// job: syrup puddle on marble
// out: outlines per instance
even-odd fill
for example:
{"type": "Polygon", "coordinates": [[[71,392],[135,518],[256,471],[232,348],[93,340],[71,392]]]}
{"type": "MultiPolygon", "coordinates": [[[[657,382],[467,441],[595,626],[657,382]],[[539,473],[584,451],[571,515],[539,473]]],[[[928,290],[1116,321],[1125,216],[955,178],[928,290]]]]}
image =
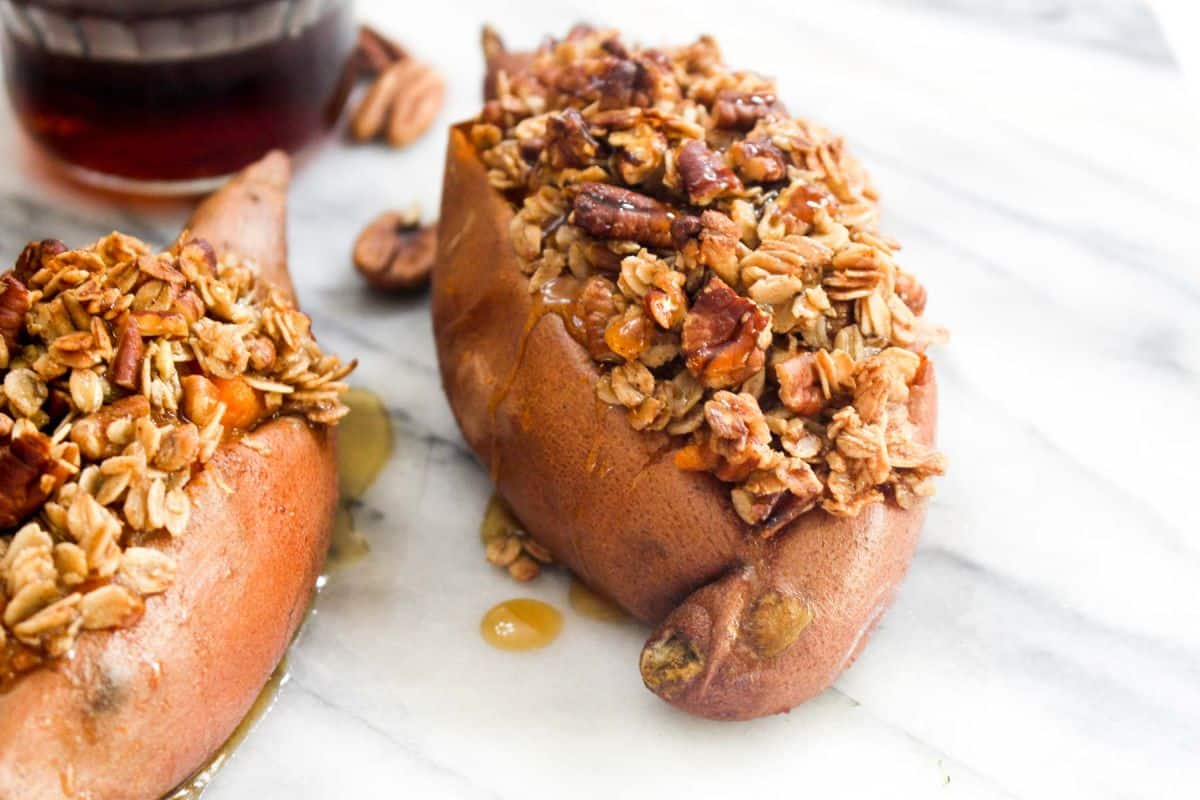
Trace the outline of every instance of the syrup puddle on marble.
{"type": "Polygon", "coordinates": [[[589,588],[576,577],[572,577],[568,595],[568,599],[570,607],[582,616],[601,622],[616,623],[625,622],[633,618],[613,601],[589,588]]]}
{"type": "Polygon", "coordinates": [[[340,501],[322,583],[330,572],[344,568],[364,558],[369,552],[369,542],[355,526],[354,512],[361,504],[361,498],[372,485],[393,453],[394,448],[393,431],[387,410],[378,396],[366,390],[351,387],[342,400],[352,411],[337,427],[340,501]]]}
{"type": "Polygon", "coordinates": [[[531,598],[514,598],[497,604],[487,611],[480,623],[480,633],[487,643],[498,649],[509,651],[525,651],[539,649],[547,646],[555,640],[561,632],[563,621],[561,612],[547,603],[531,598]]]}
{"type": "MultiPolygon", "coordinates": [[[[372,392],[351,387],[342,400],[351,410],[338,426],[338,461],[340,498],[325,567],[317,583],[318,590],[325,586],[330,572],[344,568],[366,557],[369,552],[368,540],[356,529],[352,510],[361,504],[361,498],[374,483],[393,451],[393,433],[390,418],[380,398],[372,392]]],[[[229,738],[210,759],[163,800],[199,800],[219,771],[257,723],[273,706],[279,691],[288,679],[286,653],[248,713],[229,738]]],[[[311,606],[304,619],[312,614],[311,606]]]]}

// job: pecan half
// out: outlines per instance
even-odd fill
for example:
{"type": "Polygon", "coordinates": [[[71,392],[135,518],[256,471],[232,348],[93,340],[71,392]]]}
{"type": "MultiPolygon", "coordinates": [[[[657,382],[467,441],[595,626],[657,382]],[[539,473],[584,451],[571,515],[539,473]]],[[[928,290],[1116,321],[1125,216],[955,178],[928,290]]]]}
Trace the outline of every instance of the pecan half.
{"type": "Polygon", "coordinates": [[[409,58],[406,50],[399,44],[369,25],[361,25],[354,55],[362,69],[369,74],[379,74],[388,68],[391,64],[409,58]]]}
{"type": "Polygon", "coordinates": [[[401,147],[419,138],[429,127],[440,111],[444,95],[444,82],[430,66],[409,58],[394,63],[380,74],[353,115],[350,128],[353,138],[361,142],[374,139],[386,130],[388,142],[392,147],[401,147]]]}
{"type": "Polygon", "coordinates": [[[574,223],[591,235],[603,239],[631,240],[649,247],[668,248],[673,246],[672,226],[678,215],[663,203],[648,196],[609,184],[587,182],[580,184],[573,201],[574,223]]]}
{"type": "Polygon", "coordinates": [[[709,148],[703,141],[693,140],[683,145],[678,151],[677,162],[682,185],[690,200],[697,205],[707,205],[720,196],[741,192],[743,188],[741,181],[724,161],[721,156],[709,148]]]}
{"type": "Polygon", "coordinates": [[[788,409],[802,416],[814,416],[820,412],[824,405],[824,397],[815,363],[816,359],[812,353],[804,352],[795,354],[776,364],[775,369],[777,379],[779,383],[779,398],[788,409]]]}
{"type": "Polygon", "coordinates": [[[777,99],[773,92],[739,92],[735,90],[727,89],[718,93],[713,109],[713,123],[718,128],[740,130],[750,130],[759,120],[773,112],[777,107],[777,99]]]}
{"type": "Polygon", "coordinates": [[[44,266],[45,261],[68,250],[67,246],[61,241],[52,239],[46,239],[39,242],[29,242],[20,255],[14,267],[14,274],[17,279],[25,283],[44,266]]]}
{"type": "Polygon", "coordinates": [[[130,390],[136,390],[140,377],[141,365],[145,352],[144,342],[138,325],[130,316],[126,316],[119,326],[116,350],[111,369],[112,383],[130,390]]]}
{"type": "Polygon", "coordinates": [[[735,170],[744,180],[759,183],[769,183],[783,180],[787,175],[787,158],[783,152],[764,136],[748,138],[733,144],[729,150],[735,170]]]}
{"type": "Polygon", "coordinates": [[[436,248],[436,225],[421,226],[415,213],[385,212],[371,222],[360,234],[354,246],[353,258],[356,268],[372,288],[384,292],[410,291],[421,288],[427,283],[432,271],[436,248]]]}
{"type": "Polygon", "coordinates": [[[583,167],[590,163],[596,156],[598,144],[589,131],[587,123],[576,109],[570,108],[559,114],[551,114],[546,121],[546,138],[544,146],[549,166],[556,170],[583,167]]]}
{"type": "Polygon", "coordinates": [[[738,385],[763,368],[765,356],[758,344],[759,335],[770,325],[770,316],[748,299],[739,295],[719,278],[713,277],[698,296],[683,323],[682,346],[688,369],[708,388],[722,388],[738,385]]]}
{"type": "Polygon", "coordinates": [[[15,527],[39,510],[43,504],[68,476],[68,468],[52,455],[50,438],[38,432],[28,432],[0,446],[0,529],[15,527]]]}
{"type": "Polygon", "coordinates": [[[22,282],[9,273],[0,280],[0,336],[10,353],[17,347],[19,335],[24,327],[26,314],[31,306],[30,293],[22,282]]]}

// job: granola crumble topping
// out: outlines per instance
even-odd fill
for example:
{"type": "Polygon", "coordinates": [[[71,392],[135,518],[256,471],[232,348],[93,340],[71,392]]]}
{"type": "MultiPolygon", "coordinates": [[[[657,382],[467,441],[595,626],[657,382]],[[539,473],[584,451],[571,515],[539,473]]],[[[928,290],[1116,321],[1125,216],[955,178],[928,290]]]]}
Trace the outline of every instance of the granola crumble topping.
{"type": "Polygon", "coordinates": [[[0,279],[0,685],[46,660],[68,654],[81,631],[130,626],[143,614],[145,597],[164,592],[173,581],[177,565],[155,544],[184,533],[192,510],[185,488],[222,442],[246,433],[276,415],[297,415],[317,425],[333,425],[349,411],[339,400],[353,366],[323,353],[310,333],[310,321],[280,292],[256,278],[252,264],[229,252],[218,256],[206,242],[184,236],[167,251],[155,254],[140,240],[114,233],[79,251],[50,240],[28,246],[13,269],[0,279]]]}
{"type": "Polygon", "coordinates": [[[596,392],[608,404],[626,408],[633,427],[684,437],[674,459],[680,469],[711,472],[730,485],[732,507],[759,535],[768,536],[816,505],[833,515],[852,516],[889,497],[904,508],[933,493],[933,478],[946,470],[943,456],[918,443],[908,413],[909,390],[925,367],[925,348],[946,335],[923,319],[925,289],[897,263],[898,244],[878,232],[878,197],[864,170],[839,138],[817,123],[787,115],[771,79],[724,66],[716,43],[709,36],[677,49],[631,47],[614,32],[579,27],[537,49],[526,67],[492,75],[495,93],[468,130],[495,187],[515,204],[511,238],[533,293],[577,286],[570,331],[592,355],[601,373],[596,392]]]}

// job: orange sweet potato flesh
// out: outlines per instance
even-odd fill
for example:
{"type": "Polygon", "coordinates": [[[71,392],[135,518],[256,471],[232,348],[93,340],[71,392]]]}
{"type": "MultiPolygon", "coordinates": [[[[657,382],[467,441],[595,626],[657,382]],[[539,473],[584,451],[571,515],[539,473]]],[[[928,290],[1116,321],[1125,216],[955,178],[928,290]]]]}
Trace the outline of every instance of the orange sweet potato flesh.
{"type": "MultiPolygon", "coordinates": [[[[253,433],[263,452],[232,443],[223,446],[189,487],[193,509],[188,531],[166,547],[179,564],[176,581],[164,595],[148,599],[144,617],[131,629],[82,635],[73,659],[36,670],[0,697],[0,798],[152,799],[161,797],[208,759],[223,743],[246,714],[284,652],[307,609],[328,544],[337,497],[336,464],[332,431],[313,429],[297,418],[283,418],[266,424],[253,433]]],[[[229,247],[258,259],[267,278],[286,287],[285,204],[290,168],[285,155],[270,154],[200,206],[189,226],[195,235],[209,240],[218,253],[229,247]]]]}
{"type": "MultiPolygon", "coordinates": [[[[596,400],[597,367],[555,314],[538,314],[508,237],[511,206],[488,185],[485,169],[462,129],[451,130],[444,182],[438,259],[433,276],[433,319],[444,388],[467,442],[490,471],[498,490],[532,534],[580,578],[642,620],[657,626],[642,655],[643,677],[650,689],[690,713],[721,719],[745,719],[787,710],[827,688],[854,659],[894,594],[914,550],[924,514],[923,508],[905,511],[891,503],[873,506],[853,520],[810,511],[768,541],[755,540],[730,506],[728,487],[707,473],[679,470],[672,455],[677,446],[665,434],[634,431],[622,412],[596,400]]],[[[937,396],[931,368],[913,389],[910,411],[926,443],[933,440],[937,396]]]]}

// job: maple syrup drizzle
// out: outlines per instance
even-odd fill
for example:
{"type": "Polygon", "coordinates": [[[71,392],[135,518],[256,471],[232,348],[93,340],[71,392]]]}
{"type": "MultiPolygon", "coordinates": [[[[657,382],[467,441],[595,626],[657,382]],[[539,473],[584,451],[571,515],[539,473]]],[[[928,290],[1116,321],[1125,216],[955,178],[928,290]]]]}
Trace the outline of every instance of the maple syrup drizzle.
{"type": "Polygon", "coordinates": [[[327,560],[326,572],[347,566],[364,558],[369,552],[369,541],[355,527],[354,510],[361,498],[373,484],[393,453],[394,447],[393,431],[389,414],[380,398],[368,390],[352,388],[343,396],[343,402],[352,410],[337,427],[340,499],[327,560]]]}
{"type": "Polygon", "coordinates": [[[573,578],[569,590],[568,598],[570,606],[581,615],[597,621],[614,623],[628,621],[631,617],[613,601],[589,588],[577,578],[573,578]]]}
{"type": "Polygon", "coordinates": [[[562,615],[556,608],[544,602],[530,598],[514,598],[495,605],[485,613],[480,624],[480,633],[484,640],[495,648],[508,651],[528,651],[546,647],[559,636],[562,626],[562,615]]]}

